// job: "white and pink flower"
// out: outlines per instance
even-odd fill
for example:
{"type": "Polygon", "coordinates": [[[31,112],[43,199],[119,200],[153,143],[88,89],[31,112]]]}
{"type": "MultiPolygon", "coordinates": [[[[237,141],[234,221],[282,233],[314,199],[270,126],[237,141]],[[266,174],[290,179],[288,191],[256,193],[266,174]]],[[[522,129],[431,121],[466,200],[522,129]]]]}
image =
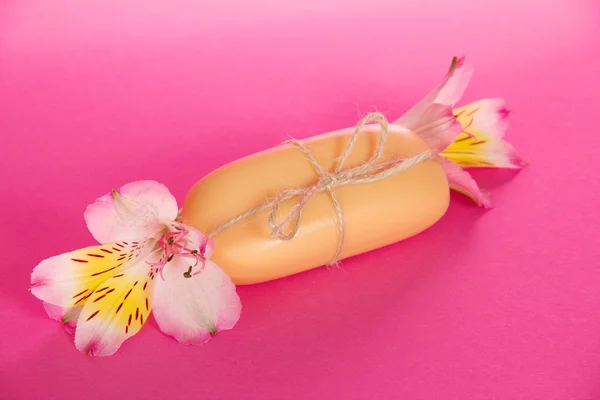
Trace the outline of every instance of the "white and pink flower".
{"type": "Polygon", "coordinates": [[[148,319],[151,312],[161,330],[183,344],[197,344],[206,342],[220,331],[232,328],[240,318],[241,304],[234,285],[226,273],[210,260],[214,243],[198,231],[177,221],[178,207],[175,199],[165,186],[152,180],[130,183],[99,198],[85,210],[85,218],[89,230],[101,245],[89,247],[52,257],[41,262],[33,271],[31,277],[31,292],[43,301],[49,317],[63,321],[68,331],[74,332],[75,346],[84,353],[97,356],[106,356],[115,353],[124,341],[137,333],[148,319]]]}
{"type": "Polygon", "coordinates": [[[511,145],[502,139],[508,126],[509,111],[505,107],[503,99],[484,99],[459,108],[455,108],[470,80],[474,69],[462,58],[454,58],[450,70],[439,85],[415,106],[394,123],[402,126],[415,132],[425,140],[436,154],[440,156],[451,188],[466,195],[483,207],[491,207],[492,203],[489,195],[481,189],[464,168],[475,167],[510,168],[517,169],[525,166],[526,162],[519,157],[511,145]]]}

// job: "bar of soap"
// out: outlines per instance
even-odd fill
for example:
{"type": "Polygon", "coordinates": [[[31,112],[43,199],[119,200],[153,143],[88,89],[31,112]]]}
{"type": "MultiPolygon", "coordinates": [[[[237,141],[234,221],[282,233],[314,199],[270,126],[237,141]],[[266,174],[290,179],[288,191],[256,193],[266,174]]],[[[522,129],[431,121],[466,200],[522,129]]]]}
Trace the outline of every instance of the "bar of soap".
{"type": "MultiPolygon", "coordinates": [[[[447,179],[440,163],[432,159],[424,161],[394,175],[375,182],[337,187],[335,191],[343,214],[345,229],[343,247],[339,258],[343,259],[397,242],[427,229],[442,217],[449,205],[449,189],[447,179]]],[[[263,282],[287,276],[328,264],[335,255],[339,239],[338,224],[331,196],[325,191],[311,198],[305,206],[296,236],[290,240],[271,239],[271,230],[268,223],[268,209],[250,216],[221,231],[214,236],[215,248],[212,259],[239,285],[263,282]]],[[[272,199],[283,190],[308,186],[318,181],[318,174],[302,152],[293,146],[283,145],[238,160],[219,168],[198,181],[186,195],[182,211],[182,221],[206,234],[218,226],[244,212],[272,199]]],[[[333,172],[355,129],[353,127],[305,139],[301,141],[312,153],[319,164],[328,171],[333,172]]],[[[379,161],[391,160],[398,157],[411,157],[428,150],[427,145],[414,133],[396,125],[389,125],[387,145],[379,161]]],[[[368,160],[374,152],[380,136],[380,126],[367,124],[362,130],[352,151],[344,164],[344,168],[354,167],[368,160]]],[[[282,221],[297,201],[290,199],[281,203],[277,215],[277,221],[282,221]]]]}

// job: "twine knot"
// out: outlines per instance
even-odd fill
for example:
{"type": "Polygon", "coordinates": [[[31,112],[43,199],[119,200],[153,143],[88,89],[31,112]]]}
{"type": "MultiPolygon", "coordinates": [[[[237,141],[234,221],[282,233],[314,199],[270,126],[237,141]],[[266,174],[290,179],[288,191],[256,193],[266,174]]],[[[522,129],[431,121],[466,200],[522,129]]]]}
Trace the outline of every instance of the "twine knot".
{"type": "Polygon", "coordinates": [[[326,174],[319,179],[318,186],[321,187],[325,188],[328,190],[330,190],[334,188],[338,182],[335,175],[330,174],[326,174]]]}
{"type": "Polygon", "coordinates": [[[335,254],[330,264],[337,263],[343,246],[345,226],[341,208],[334,190],[337,187],[354,184],[375,182],[395,174],[425,160],[432,158],[432,153],[428,150],[410,158],[399,158],[381,163],[377,163],[383,152],[387,138],[388,122],[381,113],[371,113],[361,120],[357,126],[346,148],[333,172],[326,171],[317,163],[309,149],[296,139],[286,142],[301,151],[313,167],[318,176],[318,180],[314,184],[301,188],[294,188],[282,191],[272,200],[247,211],[220,225],[206,236],[211,237],[220,231],[244,218],[269,208],[268,219],[272,239],[289,240],[293,239],[297,234],[302,213],[306,205],[312,197],[321,192],[327,192],[332,200],[338,223],[338,242],[335,254]],[[358,136],[363,127],[370,122],[377,122],[381,128],[379,142],[375,152],[369,160],[359,166],[342,170],[343,165],[354,146],[358,136]],[[276,217],[280,204],[284,201],[295,198],[296,203],[280,223],[276,223],[276,217]]]}

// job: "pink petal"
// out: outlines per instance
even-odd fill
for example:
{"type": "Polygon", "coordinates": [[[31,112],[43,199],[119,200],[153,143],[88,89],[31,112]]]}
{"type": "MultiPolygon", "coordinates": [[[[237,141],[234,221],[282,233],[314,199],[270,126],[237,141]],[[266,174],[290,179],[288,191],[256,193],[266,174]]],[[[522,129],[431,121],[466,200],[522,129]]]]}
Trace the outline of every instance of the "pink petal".
{"type": "Polygon", "coordinates": [[[202,272],[189,278],[184,276],[189,264],[185,258],[176,257],[165,267],[164,274],[165,280],[158,280],[155,285],[154,298],[154,317],[161,330],[166,334],[172,336],[181,343],[190,345],[205,343],[220,331],[233,328],[239,318],[241,310],[241,303],[236,291],[235,286],[227,274],[211,261],[206,261],[202,272]]]}
{"type": "Polygon", "coordinates": [[[502,138],[508,128],[510,111],[506,108],[504,99],[498,98],[493,99],[483,99],[455,109],[454,112],[458,120],[465,129],[469,130],[486,132],[489,135],[498,138],[502,138]]]}
{"type": "Polygon", "coordinates": [[[67,308],[59,306],[54,305],[43,301],[44,308],[50,318],[60,322],[64,325],[65,329],[70,335],[74,335],[75,330],[77,321],[80,315],[82,308],[81,306],[67,308]]]}
{"type": "Polygon", "coordinates": [[[460,98],[469,82],[473,69],[463,58],[453,60],[453,67],[438,86],[403,116],[393,123],[400,125],[417,133],[426,140],[434,151],[439,152],[449,145],[460,131],[460,127],[454,123],[452,108],[460,98]]]}
{"type": "Polygon", "coordinates": [[[486,208],[492,207],[492,202],[488,194],[481,190],[469,173],[465,171],[458,165],[448,160],[443,160],[443,168],[446,173],[450,188],[463,194],[470,198],[481,207],[486,208]]]}
{"type": "Polygon", "coordinates": [[[204,254],[204,258],[208,259],[212,256],[214,249],[214,241],[208,238],[202,233],[196,229],[188,225],[182,224],[188,231],[186,238],[193,244],[193,246],[199,249],[201,254],[204,254]]]}
{"type": "Polygon", "coordinates": [[[434,103],[422,114],[419,127],[412,130],[416,133],[424,140],[435,153],[439,153],[448,147],[461,132],[462,128],[453,114],[452,107],[434,103]]]}
{"type": "Polygon", "coordinates": [[[165,186],[155,181],[137,181],[125,185],[119,189],[97,199],[95,203],[88,206],[84,214],[88,228],[96,240],[102,243],[108,243],[120,240],[138,240],[151,236],[160,230],[164,221],[174,221],[178,212],[176,200],[165,186]]]}
{"type": "Polygon", "coordinates": [[[463,133],[441,153],[444,157],[464,167],[522,168],[527,164],[516,152],[510,144],[502,139],[508,127],[508,120],[509,112],[505,107],[503,99],[484,99],[454,110],[458,120],[463,128],[463,133]]]}

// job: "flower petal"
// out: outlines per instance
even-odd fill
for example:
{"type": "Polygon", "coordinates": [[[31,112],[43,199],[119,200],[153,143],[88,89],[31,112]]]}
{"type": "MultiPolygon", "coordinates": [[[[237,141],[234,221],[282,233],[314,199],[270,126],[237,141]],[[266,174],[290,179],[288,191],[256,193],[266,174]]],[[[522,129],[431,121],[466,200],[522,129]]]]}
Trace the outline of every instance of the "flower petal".
{"type": "Polygon", "coordinates": [[[419,124],[416,128],[407,128],[412,130],[422,138],[436,154],[441,152],[449,146],[462,131],[462,127],[453,114],[451,106],[438,104],[433,103],[422,115],[419,124]]]}
{"type": "Polygon", "coordinates": [[[147,320],[152,308],[152,289],[155,276],[144,261],[140,260],[133,267],[114,275],[103,284],[101,289],[97,289],[85,304],[78,320],[75,335],[75,346],[82,352],[94,356],[106,356],[114,354],[126,339],[136,334],[147,320]]]}
{"type": "Polygon", "coordinates": [[[443,168],[446,173],[450,188],[465,195],[470,198],[481,207],[488,208],[492,207],[492,202],[488,194],[480,189],[476,182],[473,179],[468,172],[464,171],[460,166],[449,160],[443,160],[443,168]]]}
{"type": "Polygon", "coordinates": [[[208,238],[202,233],[196,229],[188,225],[181,224],[187,231],[186,237],[191,243],[193,247],[198,249],[205,259],[209,259],[213,253],[214,249],[214,241],[208,238]]]}
{"type": "Polygon", "coordinates": [[[462,57],[454,59],[450,70],[440,84],[422,100],[394,123],[400,125],[417,133],[426,141],[434,151],[439,152],[447,147],[462,130],[456,122],[452,112],[452,108],[460,98],[469,82],[473,69],[462,57]]]}
{"type": "Polygon", "coordinates": [[[75,330],[77,321],[80,315],[82,308],[81,306],[72,307],[68,308],[57,306],[43,301],[43,306],[47,313],[50,318],[59,321],[64,325],[65,329],[69,334],[74,335],[75,330]]]}
{"type": "Polygon", "coordinates": [[[40,299],[51,304],[67,308],[83,304],[101,284],[111,276],[126,269],[151,249],[149,246],[143,246],[137,242],[118,242],[116,243],[89,247],[52,257],[43,261],[35,267],[31,275],[31,293],[40,299]]]}
{"type": "Polygon", "coordinates": [[[446,158],[464,167],[523,168],[527,163],[517,155],[513,147],[502,139],[507,128],[509,111],[505,107],[503,99],[484,99],[457,109],[454,112],[464,131],[441,154],[446,158]]]}
{"type": "Polygon", "coordinates": [[[235,286],[227,274],[211,261],[206,260],[204,269],[198,274],[187,278],[182,274],[188,270],[188,264],[184,258],[176,256],[171,265],[166,266],[164,272],[164,281],[159,279],[155,284],[154,295],[154,317],[160,328],[166,334],[172,336],[182,344],[200,344],[209,340],[220,331],[230,329],[235,325],[239,318],[241,310],[241,303],[236,291],[235,286]]]}
{"type": "Polygon", "coordinates": [[[160,230],[162,221],[171,221],[176,219],[178,211],[176,200],[165,186],[155,181],[137,181],[125,185],[117,191],[115,190],[99,198],[92,204],[88,206],[84,214],[88,228],[96,240],[103,244],[119,240],[137,240],[152,236],[160,230]]]}

